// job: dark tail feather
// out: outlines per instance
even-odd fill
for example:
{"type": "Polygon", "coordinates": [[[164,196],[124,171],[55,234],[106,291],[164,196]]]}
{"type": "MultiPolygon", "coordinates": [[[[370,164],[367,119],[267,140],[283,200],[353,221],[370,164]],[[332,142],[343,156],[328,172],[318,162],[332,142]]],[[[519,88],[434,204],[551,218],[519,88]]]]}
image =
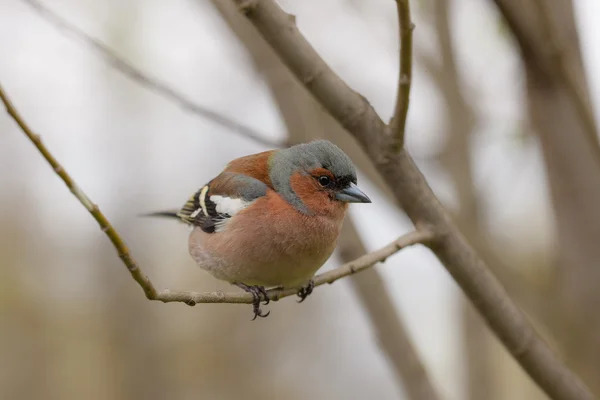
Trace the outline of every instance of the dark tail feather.
{"type": "Polygon", "coordinates": [[[153,212],[144,214],[140,214],[137,216],[144,217],[157,217],[166,218],[179,219],[180,221],[180,218],[175,211],[160,211],[156,212],[153,212]]]}

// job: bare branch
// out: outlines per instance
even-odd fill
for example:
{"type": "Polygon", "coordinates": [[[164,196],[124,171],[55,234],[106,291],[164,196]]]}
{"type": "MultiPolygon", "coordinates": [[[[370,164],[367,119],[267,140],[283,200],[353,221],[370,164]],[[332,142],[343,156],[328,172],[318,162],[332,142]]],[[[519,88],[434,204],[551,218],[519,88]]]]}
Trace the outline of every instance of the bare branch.
{"type": "MultiPolygon", "coordinates": [[[[182,302],[192,306],[198,303],[253,303],[253,296],[248,293],[236,293],[212,292],[202,293],[165,290],[157,291],[148,277],[144,275],[138,264],[133,258],[123,240],[96,204],[91,201],[41,141],[40,137],[32,131],[13,105],[0,85],[0,99],[5,106],[8,113],[15,121],[24,133],[33,143],[44,158],[80,202],[90,213],[98,223],[101,229],[108,237],[125,265],[134,279],[144,291],[147,299],[165,302],[182,302]]],[[[426,244],[433,239],[433,233],[425,229],[421,229],[404,235],[380,249],[365,255],[328,272],[315,276],[315,287],[331,283],[369,268],[380,262],[384,262],[389,257],[408,246],[420,243],[426,244]]],[[[297,287],[283,290],[274,289],[269,291],[269,298],[275,301],[297,293],[297,287]]]]}
{"type": "Polygon", "coordinates": [[[290,17],[273,0],[257,0],[253,1],[235,0],[241,12],[250,20],[265,39],[275,50],[290,69],[332,116],[355,137],[374,161],[399,202],[415,225],[424,224],[436,232],[436,238],[429,246],[434,252],[469,298],[490,327],[512,355],[526,371],[552,399],[594,399],[587,386],[558,359],[535,331],[530,323],[509,297],[504,289],[454,225],[406,150],[402,150],[396,154],[392,151],[394,139],[390,134],[390,130],[365,99],[346,85],[321,58],[301,34],[290,17]]]}
{"type": "Polygon", "coordinates": [[[54,12],[37,0],[22,0],[27,4],[31,6],[43,19],[57,28],[63,30],[104,58],[108,64],[138,84],[170,101],[179,105],[185,110],[222,126],[241,136],[268,147],[283,147],[286,143],[279,141],[271,140],[267,138],[260,132],[245,125],[235,121],[228,117],[198,104],[193,101],[167,84],[145,73],[114,53],[112,49],[100,40],[92,37],[54,12]]]}
{"type": "MultiPolygon", "coordinates": [[[[419,243],[426,244],[433,239],[433,233],[427,230],[421,229],[402,236],[385,246],[375,251],[362,256],[353,261],[332,270],[316,276],[314,280],[316,287],[325,284],[330,284],[342,278],[349,276],[367,269],[380,262],[384,262],[389,257],[406,247],[419,243]]],[[[251,295],[247,293],[224,293],[220,292],[206,293],[182,292],[172,292],[167,290],[159,292],[156,300],[167,302],[185,302],[186,304],[203,303],[252,303],[253,299],[251,295]]],[[[276,301],[285,297],[291,296],[297,294],[297,288],[290,288],[282,290],[274,289],[268,291],[270,300],[276,301]]]]}
{"type": "Polygon", "coordinates": [[[405,129],[409,105],[409,101],[412,78],[412,32],[415,27],[411,19],[409,0],[396,0],[397,8],[399,31],[400,46],[399,57],[399,73],[397,95],[395,108],[395,112],[390,124],[394,132],[395,142],[394,146],[397,152],[403,147],[404,143],[405,129]]]}
{"type": "Polygon", "coordinates": [[[557,10],[553,13],[552,4],[562,7],[571,7],[569,2],[549,2],[542,0],[532,0],[525,2],[518,0],[493,0],[509,27],[520,49],[526,66],[534,68],[548,80],[553,80],[562,84],[585,131],[587,140],[596,158],[596,162],[600,162],[600,148],[596,123],[589,96],[585,91],[585,78],[578,46],[566,45],[560,39],[560,33],[557,25],[553,23],[553,16],[565,10],[557,10]]]}
{"type": "Polygon", "coordinates": [[[141,270],[138,265],[129,252],[127,247],[121,237],[101,211],[97,205],[92,202],[67,172],[50,152],[42,142],[40,136],[34,133],[21,116],[13,105],[0,85],[0,98],[5,106],[8,113],[14,120],[25,134],[33,143],[38,150],[47,161],[55,172],[63,181],[78,200],[84,206],[97,222],[102,230],[108,237],[112,243],[121,259],[134,279],[142,288],[149,299],[156,297],[157,292],[150,280],[141,270]]]}
{"type": "Polygon", "coordinates": [[[553,23],[549,6],[545,0],[534,0],[534,4],[537,12],[541,20],[541,28],[543,35],[547,38],[549,47],[547,53],[551,59],[550,63],[556,66],[556,73],[559,79],[563,81],[568,94],[571,98],[574,107],[585,129],[590,145],[594,150],[598,161],[600,161],[600,145],[598,138],[594,114],[591,108],[587,96],[582,91],[580,85],[566,61],[564,51],[560,42],[556,34],[556,28],[553,23]]]}

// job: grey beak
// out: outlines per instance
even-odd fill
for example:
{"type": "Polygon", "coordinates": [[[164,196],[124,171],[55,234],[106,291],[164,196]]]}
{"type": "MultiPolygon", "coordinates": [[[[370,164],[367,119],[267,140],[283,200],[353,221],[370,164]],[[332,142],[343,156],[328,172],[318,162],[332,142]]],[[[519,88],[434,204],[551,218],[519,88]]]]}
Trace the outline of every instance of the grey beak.
{"type": "Polygon", "coordinates": [[[363,192],[352,182],[349,186],[343,189],[336,193],[335,198],[340,201],[350,203],[371,203],[371,201],[367,195],[363,192]]]}

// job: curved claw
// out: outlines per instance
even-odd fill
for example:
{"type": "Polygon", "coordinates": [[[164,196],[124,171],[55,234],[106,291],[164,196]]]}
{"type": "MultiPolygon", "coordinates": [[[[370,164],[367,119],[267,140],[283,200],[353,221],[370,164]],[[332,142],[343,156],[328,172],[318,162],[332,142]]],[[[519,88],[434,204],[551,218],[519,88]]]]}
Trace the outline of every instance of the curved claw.
{"type": "Polygon", "coordinates": [[[314,281],[311,279],[306,286],[303,287],[298,290],[297,294],[300,298],[301,299],[296,302],[301,303],[312,293],[315,286],[314,281]]]}
{"type": "Polygon", "coordinates": [[[252,321],[259,317],[264,318],[270,314],[270,310],[265,314],[261,311],[260,304],[263,300],[265,305],[269,304],[270,300],[268,294],[266,290],[263,286],[252,286],[241,283],[233,283],[237,286],[241,288],[252,295],[253,299],[252,303],[253,307],[254,317],[252,321]],[[261,299],[261,295],[264,297],[261,299]]]}
{"type": "Polygon", "coordinates": [[[264,287],[265,286],[256,286],[256,287],[260,293],[261,294],[262,294],[264,298],[263,302],[264,305],[268,305],[270,303],[270,299],[266,290],[264,287]]]}
{"type": "Polygon", "coordinates": [[[253,308],[254,316],[252,319],[253,322],[257,317],[266,318],[270,313],[270,311],[268,311],[265,315],[260,308],[260,301],[253,303],[253,308]]]}
{"type": "Polygon", "coordinates": [[[265,318],[265,317],[269,316],[270,312],[269,310],[267,313],[263,314],[261,309],[260,308],[257,310],[255,310],[255,314],[251,321],[253,321],[258,317],[265,318]]]}

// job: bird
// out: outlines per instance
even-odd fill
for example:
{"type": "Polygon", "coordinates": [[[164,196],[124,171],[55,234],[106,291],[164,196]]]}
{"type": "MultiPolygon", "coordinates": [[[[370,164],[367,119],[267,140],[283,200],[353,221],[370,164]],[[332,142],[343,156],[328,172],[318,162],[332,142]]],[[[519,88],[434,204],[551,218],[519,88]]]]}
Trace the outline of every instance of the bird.
{"type": "Polygon", "coordinates": [[[264,314],[260,307],[261,301],[268,305],[267,288],[299,288],[297,294],[301,302],[312,293],[314,286],[313,277],[333,253],[349,203],[371,203],[369,197],[358,188],[356,169],[350,158],[337,146],[326,140],[315,140],[286,148],[266,151],[234,159],[227,164],[222,172],[194,193],[179,211],[158,211],[146,215],[175,218],[191,226],[188,244],[189,253],[198,266],[218,279],[226,281],[252,294],[254,318],[268,316],[270,311],[264,314]]]}

